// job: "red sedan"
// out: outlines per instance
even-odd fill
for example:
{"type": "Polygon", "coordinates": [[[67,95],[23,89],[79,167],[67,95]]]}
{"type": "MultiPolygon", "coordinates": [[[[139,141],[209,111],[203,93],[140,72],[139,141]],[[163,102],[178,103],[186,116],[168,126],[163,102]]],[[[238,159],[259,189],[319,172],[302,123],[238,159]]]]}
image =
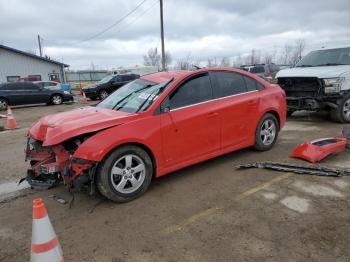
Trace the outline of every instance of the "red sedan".
{"type": "Polygon", "coordinates": [[[284,126],[286,117],[286,104],[284,91],[277,85],[273,85],[247,72],[235,69],[219,68],[209,68],[193,71],[184,71],[162,72],[146,75],[125,85],[94,107],[86,107],[41,118],[29,131],[26,153],[26,159],[30,161],[31,167],[28,171],[27,181],[35,188],[48,188],[62,181],[74,191],[86,186],[93,193],[96,188],[106,197],[114,201],[123,202],[131,200],[143,194],[149,186],[153,177],[158,177],[193,164],[236,150],[251,146],[260,151],[270,150],[275,143],[280,129],[284,126]]]}

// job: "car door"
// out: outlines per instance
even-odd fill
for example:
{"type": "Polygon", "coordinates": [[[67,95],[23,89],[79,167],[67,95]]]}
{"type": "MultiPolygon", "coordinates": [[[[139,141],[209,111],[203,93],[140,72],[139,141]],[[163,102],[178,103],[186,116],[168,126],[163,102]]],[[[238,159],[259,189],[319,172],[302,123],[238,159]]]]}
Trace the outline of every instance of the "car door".
{"type": "Polygon", "coordinates": [[[47,89],[40,86],[36,84],[31,83],[27,83],[26,88],[28,94],[28,98],[29,104],[43,103],[47,103],[49,100],[50,95],[50,91],[47,89]]]}
{"type": "Polygon", "coordinates": [[[9,103],[13,105],[17,105],[26,104],[27,99],[26,86],[26,82],[17,82],[15,83],[9,83],[5,88],[9,102],[9,103]]]}
{"type": "Polygon", "coordinates": [[[220,147],[220,130],[218,114],[211,106],[212,102],[212,89],[208,73],[197,75],[192,77],[181,84],[174,90],[162,104],[161,123],[162,141],[162,145],[165,162],[165,165],[173,165],[199,157],[219,149],[220,147]]]}
{"type": "Polygon", "coordinates": [[[214,96],[219,102],[218,109],[221,128],[221,143],[222,149],[229,147],[233,147],[245,142],[251,137],[251,130],[256,117],[256,113],[259,103],[259,99],[257,95],[257,90],[248,90],[244,78],[240,73],[225,71],[214,71],[210,73],[212,81],[214,84],[214,96]]]}

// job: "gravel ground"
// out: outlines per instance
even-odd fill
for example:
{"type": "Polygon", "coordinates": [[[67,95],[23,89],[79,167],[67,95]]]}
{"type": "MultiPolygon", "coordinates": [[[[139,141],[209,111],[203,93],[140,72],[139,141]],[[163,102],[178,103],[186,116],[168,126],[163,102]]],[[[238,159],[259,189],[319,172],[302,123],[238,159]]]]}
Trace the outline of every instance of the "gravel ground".
{"type": "MultiPolygon", "coordinates": [[[[72,207],[58,203],[52,196],[57,195],[69,201],[72,197],[63,186],[46,191],[35,192],[28,189],[21,192],[20,196],[0,201],[0,261],[28,261],[30,254],[32,211],[32,200],[37,197],[41,197],[45,203],[52,222],[59,237],[67,261],[106,261],[110,262],[133,261],[315,261],[350,261],[350,177],[334,178],[300,175],[253,169],[241,171],[236,171],[234,167],[238,164],[261,161],[273,161],[306,164],[300,160],[290,159],[288,156],[294,147],[305,140],[329,136],[340,133],[342,125],[331,122],[326,115],[301,113],[289,119],[275,147],[269,152],[261,153],[246,149],[219,157],[155,180],[146,194],[137,200],[124,204],[112,203],[98,196],[89,196],[85,193],[76,193],[72,207]]],[[[21,129],[10,131],[0,132],[0,186],[23,177],[27,166],[24,160],[25,133],[27,128],[42,115],[63,111],[81,106],[81,100],[74,104],[48,107],[43,106],[13,109],[15,116],[21,129]]],[[[350,168],[349,150],[325,159],[320,165],[324,166],[350,168]]]]}

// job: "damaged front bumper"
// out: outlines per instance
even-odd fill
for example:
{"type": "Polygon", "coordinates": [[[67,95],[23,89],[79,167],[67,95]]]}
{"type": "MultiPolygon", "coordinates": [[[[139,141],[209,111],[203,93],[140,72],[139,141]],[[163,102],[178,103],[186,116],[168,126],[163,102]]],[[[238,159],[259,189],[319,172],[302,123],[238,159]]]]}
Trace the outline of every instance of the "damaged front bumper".
{"type": "Polygon", "coordinates": [[[97,164],[96,162],[82,159],[73,158],[74,149],[70,148],[67,148],[62,144],[46,147],[42,146],[42,142],[29,137],[28,136],[27,145],[25,151],[26,156],[25,160],[30,162],[31,168],[27,170],[27,175],[26,179],[33,189],[42,190],[51,188],[62,182],[72,190],[74,191],[82,189],[84,187],[90,187],[90,192],[94,193],[94,176],[97,164]]]}

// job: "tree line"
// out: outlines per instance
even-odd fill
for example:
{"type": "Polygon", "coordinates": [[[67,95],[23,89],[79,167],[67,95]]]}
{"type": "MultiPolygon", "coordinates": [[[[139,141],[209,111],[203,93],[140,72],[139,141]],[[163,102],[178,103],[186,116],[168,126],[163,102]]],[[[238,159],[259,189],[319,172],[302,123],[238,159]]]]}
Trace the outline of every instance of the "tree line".
{"type": "MultiPolygon", "coordinates": [[[[213,57],[205,60],[194,57],[189,53],[185,57],[177,59],[172,67],[175,69],[184,70],[190,70],[195,68],[200,65],[208,67],[238,67],[245,64],[268,64],[272,63],[293,66],[297,64],[304,55],[305,47],[305,40],[299,39],[292,44],[286,43],[283,48],[278,53],[276,49],[269,51],[264,52],[258,49],[252,49],[250,53],[245,55],[238,55],[231,58],[227,56],[221,57],[213,57]]],[[[150,48],[143,58],[145,66],[152,66],[160,70],[161,66],[161,55],[157,48],[150,48]]],[[[165,57],[165,63],[167,70],[173,61],[171,53],[166,50],[165,57]]]]}

